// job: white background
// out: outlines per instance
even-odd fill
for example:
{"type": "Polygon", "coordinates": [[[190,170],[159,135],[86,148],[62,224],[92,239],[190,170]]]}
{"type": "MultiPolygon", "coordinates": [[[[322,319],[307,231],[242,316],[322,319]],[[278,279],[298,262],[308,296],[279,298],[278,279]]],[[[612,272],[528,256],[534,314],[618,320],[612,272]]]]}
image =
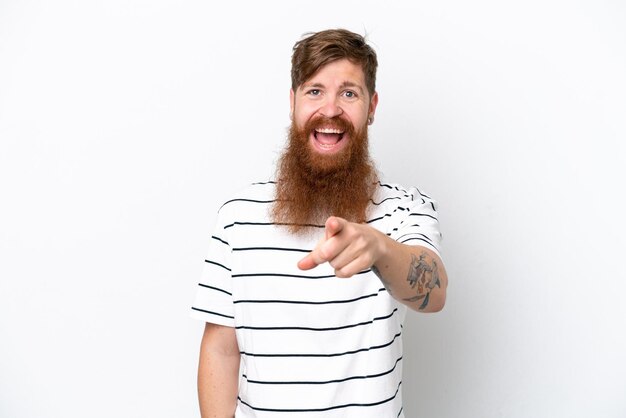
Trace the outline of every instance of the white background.
{"type": "Polygon", "coordinates": [[[406,327],[404,396],[407,418],[522,417],[626,417],[626,287],[624,269],[626,129],[626,7],[622,1],[403,1],[232,2],[217,7],[206,1],[142,0],[74,1],[0,0],[0,417],[198,417],[194,378],[202,324],[187,317],[218,207],[232,189],[270,177],[288,127],[289,60],[293,43],[305,32],[338,26],[367,34],[379,55],[379,109],[371,133],[373,154],[387,179],[421,188],[438,200],[444,239],[444,255],[450,279],[448,304],[441,314],[409,316],[406,327]]]}

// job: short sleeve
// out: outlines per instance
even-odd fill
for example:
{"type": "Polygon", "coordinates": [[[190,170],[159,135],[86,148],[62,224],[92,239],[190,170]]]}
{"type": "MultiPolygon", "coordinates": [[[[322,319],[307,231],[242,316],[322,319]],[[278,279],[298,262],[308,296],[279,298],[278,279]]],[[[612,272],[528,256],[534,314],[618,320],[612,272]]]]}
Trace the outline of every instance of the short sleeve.
{"type": "Polygon", "coordinates": [[[433,199],[422,193],[415,187],[412,187],[407,190],[405,197],[399,201],[398,206],[394,211],[389,226],[388,234],[393,239],[400,243],[408,245],[425,246],[440,256],[441,240],[442,236],[439,228],[439,224],[437,212],[437,203],[433,199]]]}
{"type": "Polygon", "coordinates": [[[227,222],[224,210],[220,210],[213,234],[210,239],[208,252],[197,288],[194,302],[192,306],[190,316],[204,321],[226,326],[234,327],[234,308],[232,295],[231,270],[232,253],[226,228],[227,222]]]}

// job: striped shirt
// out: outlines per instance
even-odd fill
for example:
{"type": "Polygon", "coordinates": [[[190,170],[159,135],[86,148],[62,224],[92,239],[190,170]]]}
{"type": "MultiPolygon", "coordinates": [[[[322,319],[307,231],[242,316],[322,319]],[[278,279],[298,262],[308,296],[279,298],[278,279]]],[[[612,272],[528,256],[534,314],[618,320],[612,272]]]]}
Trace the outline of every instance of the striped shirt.
{"type": "MultiPolygon", "coordinates": [[[[308,271],[298,270],[296,263],[313,249],[324,232],[324,225],[312,226],[320,230],[307,237],[293,236],[285,227],[272,223],[269,213],[275,194],[275,182],[254,183],[220,208],[191,315],[201,320],[235,328],[241,356],[238,400],[235,417],[240,418],[258,417],[391,418],[402,417],[402,326],[407,308],[391,297],[372,270],[363,271],[348,279],[337,278],[328,262],[308,271]]],[[[368,211],[367,223],[401,243],[424,246],[438,253],[441,236],[438,225],[435,202],[416,188],[404,188],[398,185],[379,183],[368,211]]]]}

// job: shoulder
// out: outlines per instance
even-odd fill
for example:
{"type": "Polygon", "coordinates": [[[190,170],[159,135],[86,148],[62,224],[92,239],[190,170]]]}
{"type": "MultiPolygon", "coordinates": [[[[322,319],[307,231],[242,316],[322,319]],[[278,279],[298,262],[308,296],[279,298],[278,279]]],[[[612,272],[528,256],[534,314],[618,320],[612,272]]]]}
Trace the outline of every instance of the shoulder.
{"type": "Polygon", "coordinates": [[[226,212],[231,212],[240,210],[244,210],[249,207],[253,207],[259,205],[266,205],[272,203],[275,198],[275,183],[272,179],[268,181],[264,181],[251,183],[244,187],[233,192],[221,205],[218,211],[219,213],[226,212]]]}
{"type": "Polygon", "coordinates": [[[275,183],[272,181],[264,181],[249,184],[239,189],[235,189],[225,200],[221,202],[217,212],[216,224],[218,228],[228,229],[239,223],[262,222],[267,222],[270,213],[269,209],[275,198],[275,183]]]}
{"type": "Polygon", "coordinates": [[[440,231],[437,210],[437,202],[427,194],[415,186],[406,187],[395,183],[386,183],[381,181],[379,185],[381,197],[384,202],[380,206],[387,218],[384,224],[385,231],[391,238],[403,244],[424,246],[439,254],[442,236],[440,231]]]}
{"type": "Polygon", "coordinates": [[[435,210],[436,201],[416,186],[407,186],[383,180],[379,180],[374,194],[373,201],[374,205],[396,206],[431,204],[435,210]]]}

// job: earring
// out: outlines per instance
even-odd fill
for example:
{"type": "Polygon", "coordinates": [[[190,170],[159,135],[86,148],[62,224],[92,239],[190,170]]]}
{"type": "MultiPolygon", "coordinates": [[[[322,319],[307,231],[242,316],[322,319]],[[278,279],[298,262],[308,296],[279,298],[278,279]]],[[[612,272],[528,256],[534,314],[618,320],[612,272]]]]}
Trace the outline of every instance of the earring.
{"type": "Polygon", "coordinates": [[[374,118],[375,117],[371,116],[369,117],[368,118],[368,125],[372,125],[374,120],[374,118]]]}

